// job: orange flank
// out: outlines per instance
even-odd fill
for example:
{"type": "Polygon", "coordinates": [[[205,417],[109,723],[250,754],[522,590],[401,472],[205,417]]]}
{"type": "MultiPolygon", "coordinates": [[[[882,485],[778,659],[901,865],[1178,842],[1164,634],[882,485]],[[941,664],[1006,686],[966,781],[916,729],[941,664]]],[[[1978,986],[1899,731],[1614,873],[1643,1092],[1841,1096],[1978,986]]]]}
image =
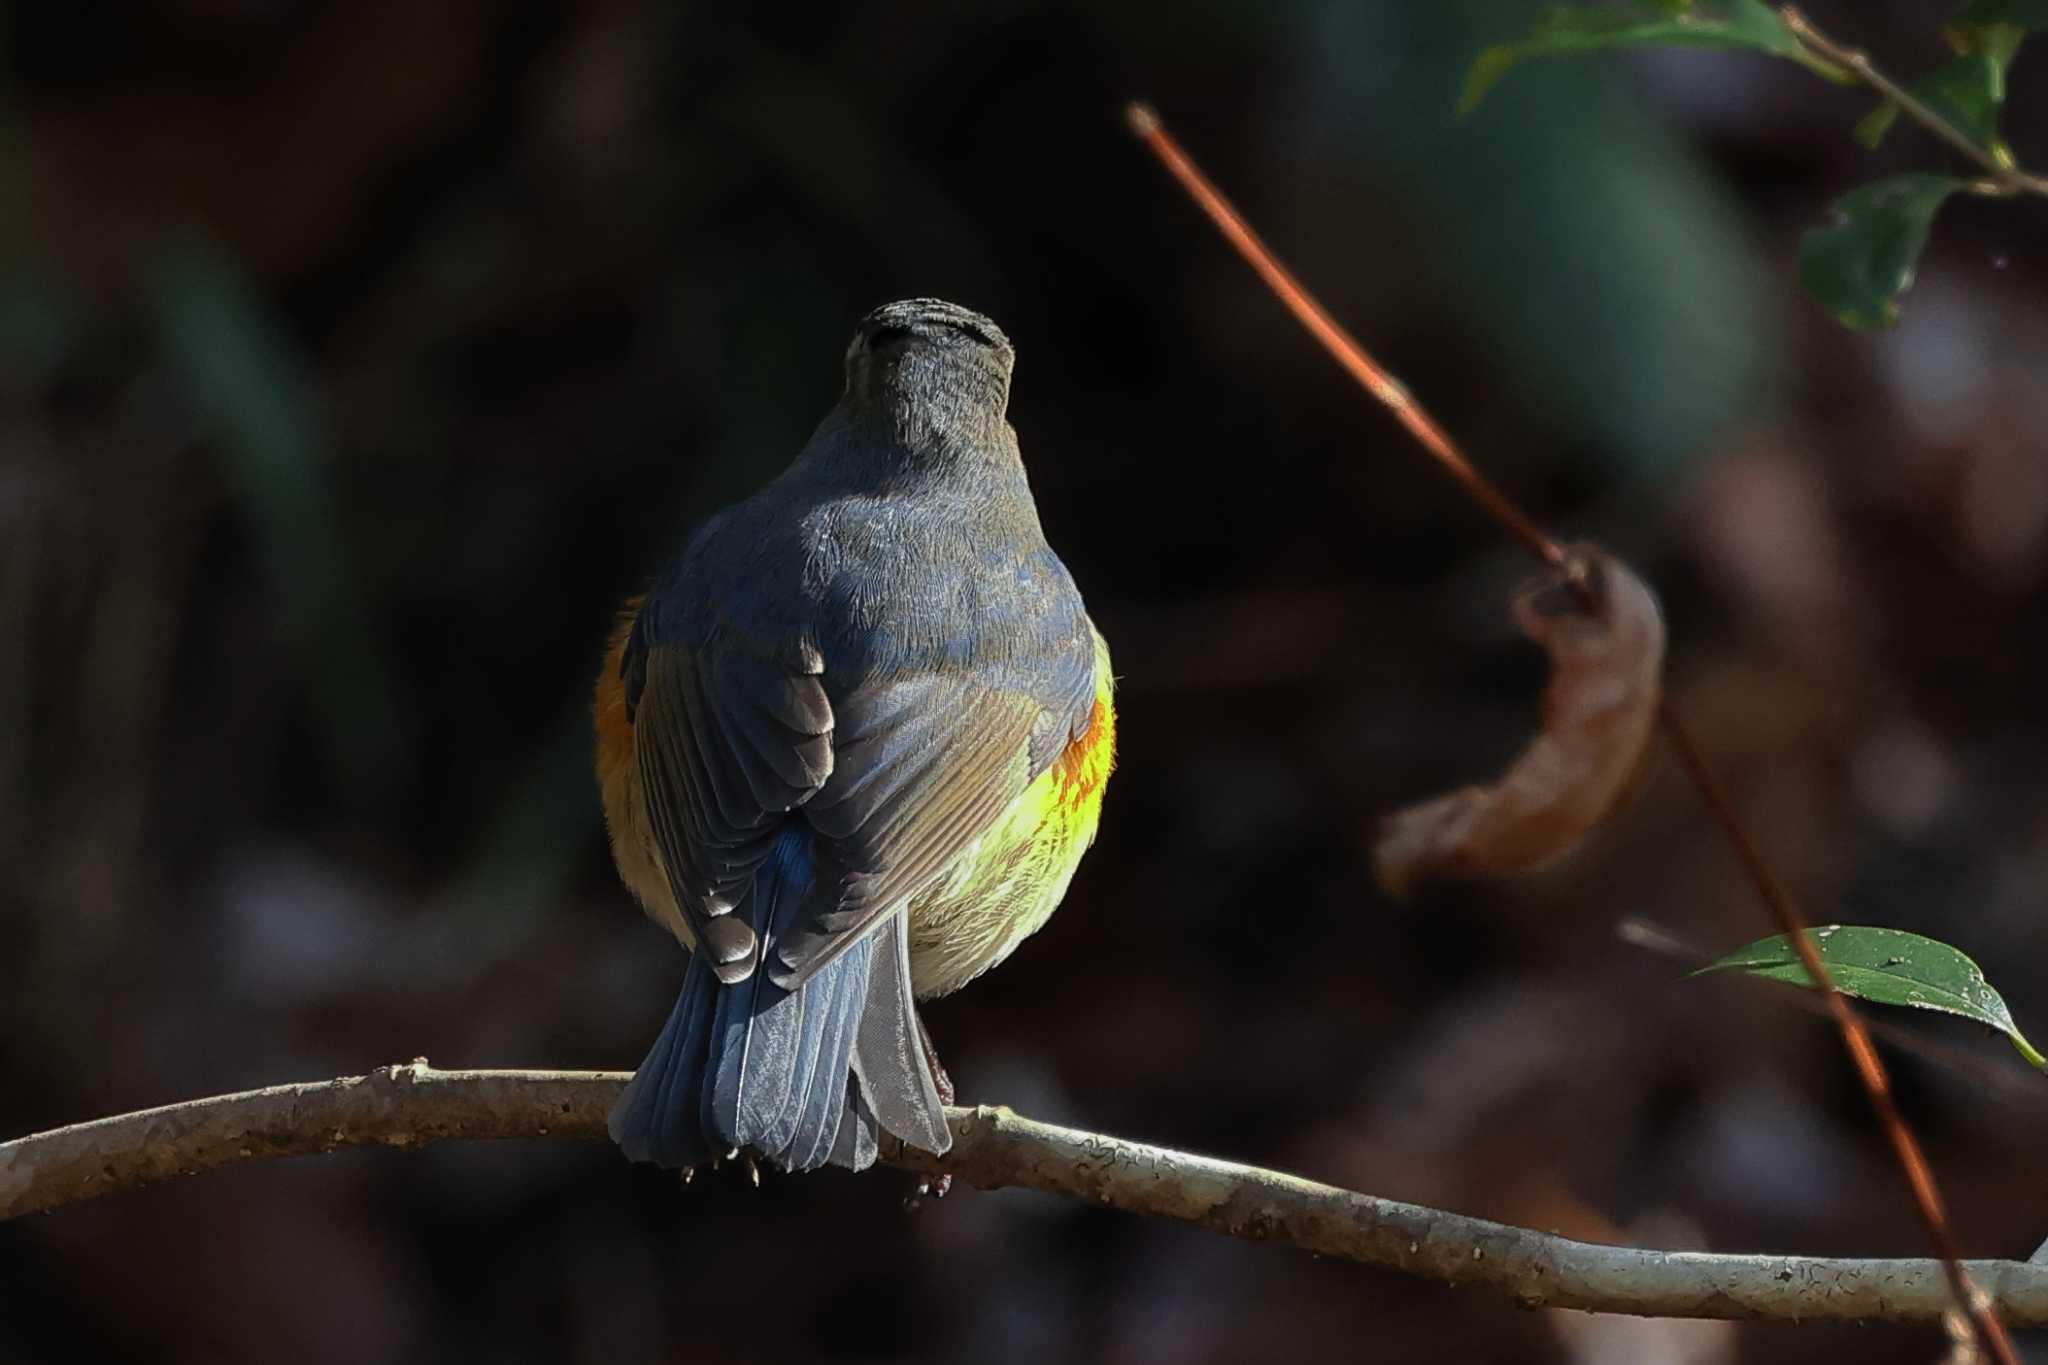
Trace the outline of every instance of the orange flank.
{"type": "Polygon", "coordinates": [[[1114,765],[1115,735],[1115,717],[1108,680],[1105,676],[1100,682],[1087,729],[1068,744],[1055,763],[1058,799],[1071,809],[1099,802],[1102,788],[1114,765]]]}
{"type": "Polygon", "coordinates": [[[691,943],[657,853],[635,759],[634,725],[628,714],[621,661],[643,598],[633,597],[623,607],[608,646],[604,665],[596,684],[593,711],[597,740],[596,769],[609,839],[623,880],[647,912],[687,946],[691,943]]]}
{"type": "Polygon", "coordinates": [[[627,601],[620,612],[606,651],[604,664],[597,682],[593,711],[597,741],[597,773],[601,789],[607,787],[623,766],[632,762],[634,753],[633,725],[628,715],[621,667],[624,651],[643,599],[636,595],[627,601]]]}

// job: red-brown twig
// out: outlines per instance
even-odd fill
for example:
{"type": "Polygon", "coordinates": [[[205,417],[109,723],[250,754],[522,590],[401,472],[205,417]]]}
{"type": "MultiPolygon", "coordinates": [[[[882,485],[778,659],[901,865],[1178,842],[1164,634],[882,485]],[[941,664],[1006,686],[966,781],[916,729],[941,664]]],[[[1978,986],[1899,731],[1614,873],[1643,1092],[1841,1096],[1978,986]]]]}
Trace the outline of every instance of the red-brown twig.
{"type": "MultiPolygon", "coordinates": [[[[1836,987],[1808,933],[1803,914],[1779,884],[1699,752],[1675,706],[1666,698],[1659,706],[1659,727],[1781,932],[1788,937],[1824,1000],[1904,1175],[1930,1245],[1943,1263],[1952,1293],[1975,1324],[1980,1342],[2001,1365],[2019,1365],[2003,1325],[1974,1289],[1965,1270],[1937,1186],[1916,1139],[1896,1108],[1887,1074],[1859,1017],[1836,987]]],[[[1551,568],[1570,568],[1570,554],[1474,466],[1400,382],[1380,367],[1275,257],[1241,215],[1192,162],[1148,106],[1135,103],[1126,109],[1129,125],[1279,299],[1347,372],[1391,411],[1465,491],[1535,557],[1551,568]]],[[[1574,579],[1582,596],[1590,591],[1581,580],[1574,579]]]]}

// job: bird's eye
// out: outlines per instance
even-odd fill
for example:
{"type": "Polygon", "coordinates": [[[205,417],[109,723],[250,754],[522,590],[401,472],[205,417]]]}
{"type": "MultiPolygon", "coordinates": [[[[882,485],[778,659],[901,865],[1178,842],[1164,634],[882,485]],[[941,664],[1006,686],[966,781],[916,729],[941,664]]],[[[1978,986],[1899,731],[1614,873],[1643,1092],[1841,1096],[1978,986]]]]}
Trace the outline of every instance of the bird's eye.
{"type": "Polygon", "coordinates": [[[896,325],[886,325],[877,328],[869,334],[867,343],[870,350],[879,350],[896,343],[909,340],[913,335],[912,330],[906,326],[896,325]]]}

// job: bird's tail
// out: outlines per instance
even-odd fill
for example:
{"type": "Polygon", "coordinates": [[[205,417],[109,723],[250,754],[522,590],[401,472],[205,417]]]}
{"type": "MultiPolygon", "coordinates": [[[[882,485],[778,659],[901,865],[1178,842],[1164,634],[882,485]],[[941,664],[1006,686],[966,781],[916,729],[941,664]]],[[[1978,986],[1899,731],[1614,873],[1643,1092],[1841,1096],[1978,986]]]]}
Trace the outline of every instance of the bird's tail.
{"type": "MultiPolygon", "coordinates": [[[[790,993],[770,982],[765,967],[733,985],[721,985],[702,954],[693,954],[676,1007],[609,1119],[609,1132],[630,1159],[684,1169],[744,1148],[789,1171],[806,1171],[829,1162],[859,1171],[874,1162],[879,1129],[922,1149],[943,1153],[951,1143],[939,1099],[923,1054],[910,984],[904,916],[901,912],[790,993]]],[[[764,963],[803,899],[811,878],[805,834],[793,828],[782,835],[756,880],[744,912],[760,938],[764,963]]]]}

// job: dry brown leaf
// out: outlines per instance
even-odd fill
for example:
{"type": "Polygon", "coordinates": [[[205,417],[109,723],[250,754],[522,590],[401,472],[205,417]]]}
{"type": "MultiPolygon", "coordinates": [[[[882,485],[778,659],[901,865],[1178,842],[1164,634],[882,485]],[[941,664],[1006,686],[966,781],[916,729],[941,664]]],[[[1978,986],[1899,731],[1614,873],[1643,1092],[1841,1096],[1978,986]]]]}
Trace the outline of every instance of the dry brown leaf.
{"type": "Polygon", "coordinates": [[[1514,615],[1523,632],[1547,651],[1550,664],[1541,731],[1502,777],[1489,787],[1476,785],[1400,810],[1384,821],[1375,845],[1375,872],[1382,886],[1397,896],[1425,877],[1483,875],[1531,870],[1565,854],[1622,802],[1640,769],[1655,725],[1665,646],[1664,625],[1654,594],[1626,565],[1590,545],[1575,547],[1571,557],[1595,601],[1589,610],[1564,570],[1520,590],[1514,615]]]}

